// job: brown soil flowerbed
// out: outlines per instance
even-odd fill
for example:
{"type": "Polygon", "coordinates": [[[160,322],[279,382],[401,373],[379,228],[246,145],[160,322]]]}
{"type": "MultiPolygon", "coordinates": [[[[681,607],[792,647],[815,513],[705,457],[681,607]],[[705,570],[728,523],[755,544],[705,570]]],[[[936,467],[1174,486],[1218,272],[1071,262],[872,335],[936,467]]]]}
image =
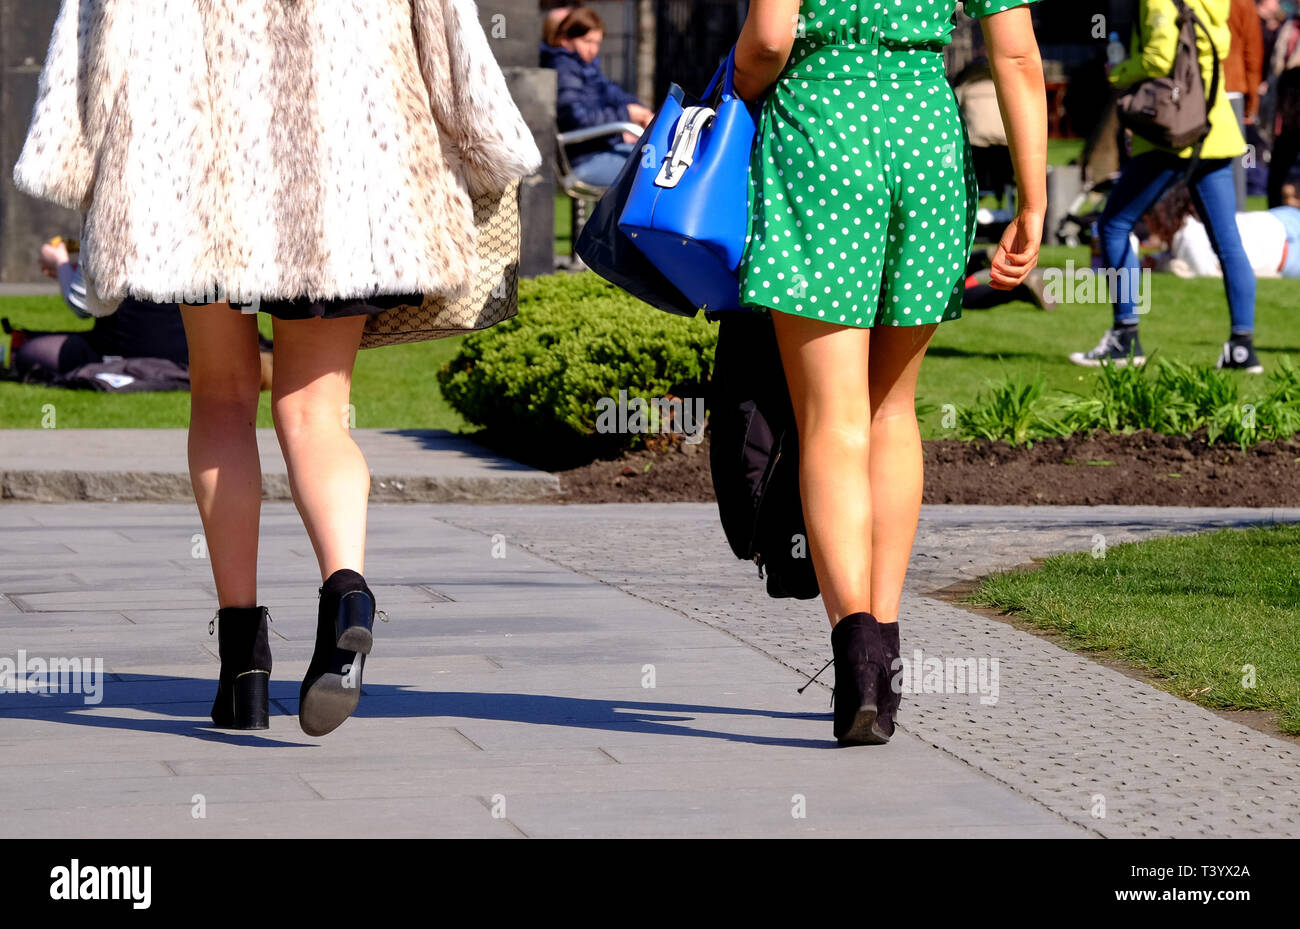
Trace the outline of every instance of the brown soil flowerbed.
{"type": "Polygon", "coordinates": [[[669,439],[651,441],[649,447],[633,451],[613,460],[600,460],[574,468],[556,472],[560,478],[565,502],[581,503],[635,502],[713,502],[715,498],[712,486],[707,439],[695,445],[669,439]]]}
{"type": "MultiPolygon", "coordinates": [[[[1016,448],[1000,443],[941,440],[925,442],[925,503],[1021,505],[1065,505],[1300,506],[1300,442],[1265,442],[1245,452],[1233,446],[1206,444],[1203,436],[1190,438],[1142,432],[1129,435],[1098,434],[1042,441],[1031,448],[1016,448]]],[[[601,460],[559,472],[566,502],[713,502],[707,439],[695,447],[671,440],[609,460],[601,460]]]]}

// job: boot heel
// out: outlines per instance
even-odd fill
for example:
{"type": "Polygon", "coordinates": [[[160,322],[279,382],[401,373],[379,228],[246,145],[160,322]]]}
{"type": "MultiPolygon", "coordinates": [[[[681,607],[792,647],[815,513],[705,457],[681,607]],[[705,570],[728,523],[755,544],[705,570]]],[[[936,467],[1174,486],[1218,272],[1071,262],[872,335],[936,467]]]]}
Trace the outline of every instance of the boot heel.
{"type": "Polygon", "coordinates": [[[233,690],[233,707],[234,729],[269,729],[269,672],[255,670],[244,673],[235,679],[233,690]]]}
{"type": "Polygon", "coordinates": [[[373,644],[373,635],[374,601],[366,591],[352,591],[341,597],[337,617],[338,636],[335,644],[339,649],[363,655],[369,655],[373,644]]]}
{"type": "Polygon", "coordinates": [[[217,633],[221,664],[217,693],[211,713],[212,722],[219,728],[252,729],[269,729],[269,676],[272,668],[268,627],[271,617],[266,606],[245,608],[220,608],[209,626],[209,634],[217,633]]]}
{"type": "Polygon", "coordinates": [[[883,647],[877,621],[870,613],[860,612],[844,617],[835,625],[831,635],[835,669],[835,688],[833,692],[834,718],[833,733],[840,745],[884,744],[893,732],[886,733],[879,721],[880,700],[886,696],[880,693],[882,671],[883,647]]]}

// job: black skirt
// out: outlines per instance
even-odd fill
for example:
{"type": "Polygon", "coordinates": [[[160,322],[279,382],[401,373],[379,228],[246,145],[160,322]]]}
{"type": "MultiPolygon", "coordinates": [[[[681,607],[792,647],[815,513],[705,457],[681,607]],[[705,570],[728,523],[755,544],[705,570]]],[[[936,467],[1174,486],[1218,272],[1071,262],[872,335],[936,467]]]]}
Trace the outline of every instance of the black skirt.
{"type": "MultiPolygon", "coordinates": [[[[261,300],[257,310],[282,320],[302,320],[316,318],[336,318],[361,315],[371,315],[405,305],[421,306],[425,300],[423,294],[385,294],[359,298],[315,300],[307,298],[288,300],[261,300]]],[[[231,303],[232,308],[242,309],[244,304],[231,303]]]]}

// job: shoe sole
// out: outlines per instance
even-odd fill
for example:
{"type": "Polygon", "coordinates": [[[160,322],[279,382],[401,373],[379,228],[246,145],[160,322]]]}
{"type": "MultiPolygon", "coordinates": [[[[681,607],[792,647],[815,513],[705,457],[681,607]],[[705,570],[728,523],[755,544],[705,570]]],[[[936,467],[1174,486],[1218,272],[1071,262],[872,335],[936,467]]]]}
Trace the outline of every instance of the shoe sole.
{"type": "Polygon", "coordinates": [[[333,672],[325,672],[312,684],[304,696],[299,709],[300,728],[308,735],[321,736],[330,733],[352,715],[359,703],[364,665],[364,655],[358,653],[354,655],[351,667],[355,672],[355,678],[351,672],[347,675],[333,672]]]}
{"type": "MultiPolygon", "coordinates": [[[[1093,368],[1099,368],[1102,364],[1102,360],[1084,358],[1071,355],[1068,360],[1076,365],[1093,368]]],[[[1105,361],[1113,365],[1118,368],[1126,367],[1129,363],[1129,359],[1126,357],[1122,359],[1106,359],[1105,361]]],[[[1136,356],[1132,359],[1132,363],[1139,366],[1144,365],[1146,360],[1145,356],[1136,356]]]]}
{"type": "Polygon", "coordinates": [[[369,655],[373,644],[373,635],[371,630],[364,627],[354,626],[345,630],[336,643],[338,648],[363,655],[369,655]]]}
{"type": "Polygon", "coordinates": [[[838,744],[842,746],[852,745],[885,744],[890,740],[890,736],[885,734],[878,726],[877,721],[878,715],[877,708],[873,705],[868,704],[858,710],[851,725],[846,733],[838,738],[838,744]]]}
{"type": "Polygon", "coordinates": [[[333,672],[325,672],[310,686],[299,708],[300,727],[308,735],[321,736],[333,731],[356,711],[361,691],[365,657],[370,653],[373,643],[372,631],[363,627],[351,627],[343,632],[336,644],[340,650],[354,652],[352,664],[356,679],[350,680],[352,674],[345,675],[333,672]]]}

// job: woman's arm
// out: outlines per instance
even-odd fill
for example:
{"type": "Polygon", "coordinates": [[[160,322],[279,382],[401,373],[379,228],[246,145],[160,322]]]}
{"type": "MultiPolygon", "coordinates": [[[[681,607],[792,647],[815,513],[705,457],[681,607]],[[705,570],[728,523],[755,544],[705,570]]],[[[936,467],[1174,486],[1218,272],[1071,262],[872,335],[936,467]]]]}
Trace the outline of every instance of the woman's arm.
{"type": "Polygon", "coordinates": [[[81,318],[94,318],[87,308],[86,289],[84,279],[80,269],[65,261],[58,266],[57,276],[63,298],[75,315],[81,318]]]}
{"type": "Polygon", "coordinates": [[[626,121],[630,118],[627,104],[606,99],[604,83],[592,82],[570,60],[557,62],[557,125],[561,131],[590,127],[606,123],[626,121]]]}
{"type": "Polygon", "coordinates": [[[734,84],[737,94],[751,105],[772,85],[787,63],[796,36],[800,0],[752,0],[736,44],[734,84]]]}
{"type": "Polygon", "coordinates": [[[440,135],[461,157],[470,196],[504,191],[512,181],[529,176],[540,168],[543,159],[532,133],[513,98],[476,11],[474,0],[413,0],[412,25],[420,69],[440,135]]]}
{"type": "Polygon", "coordinates": [[[1046,208],[1046,165],[1047,131],[1046,98],[1042,61],[1034,33],[1029,7],[1021,6],[985,17],[981,23],[1016,177],[1018,215],[1004,235],[991,265],[991,285],[1007,291],[1021,284],[1037,263],[1046,208]]]}
{"type": "Polygon", "coordinates": [[[1264,65],[1263,58],[1263,31],[1253,3],[1248,3],[1243,7],[1234,3],[1234,11],[1243,10],[1239,33],[1243,40],[1243,59],[1247,88],[1245,96],[1245,122],[1248,126],[1255,122],[1259,108],[1259,88],[1263,78],[1264,65]]]}
{"type": "Polygon", "coordinates": [[[1179,28],[1177,21],[1178,12],[1171,0],[1143,0],[1140,10],[1141,22],[1138,36],[1139,54],[1124,60],[1111,71],[1109,77],[1112,84],[1118,88],[1125,88],[1136,82],[1147,78],[1167,76],[1172,69],[1177,51],[1179,28]]]}
{"type": "Polygon", "coordinates": [[[627,91],[623,87],[600,71],[601,95],[604,102],[609,105],[617,107],[640,102],[636,94],[627,91]]]}
{"type": "Polygon", "coordinates": [[[115,17],[115,6],[94,0],[62,0],[38,83],[37,98],[23,149],[13,171],[17,189],[68,208],[85,211],[90,207],[98,156],[106,135],[126,56],[119,43],[125,32],[115,17]]]}

